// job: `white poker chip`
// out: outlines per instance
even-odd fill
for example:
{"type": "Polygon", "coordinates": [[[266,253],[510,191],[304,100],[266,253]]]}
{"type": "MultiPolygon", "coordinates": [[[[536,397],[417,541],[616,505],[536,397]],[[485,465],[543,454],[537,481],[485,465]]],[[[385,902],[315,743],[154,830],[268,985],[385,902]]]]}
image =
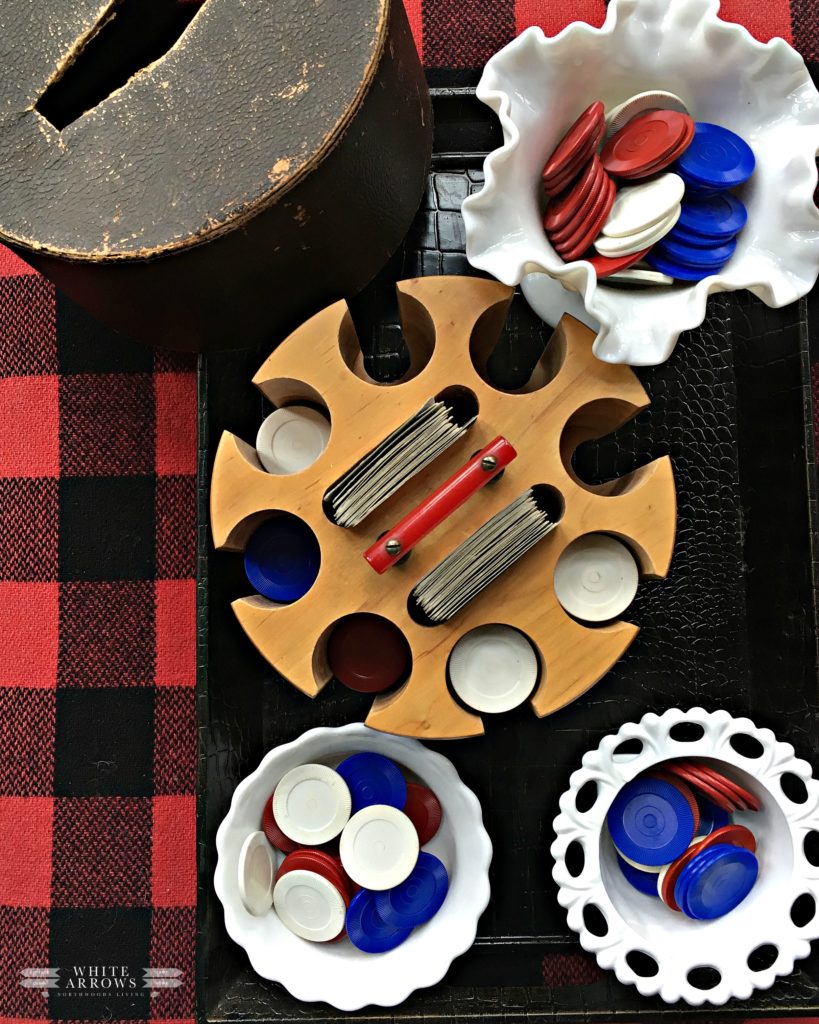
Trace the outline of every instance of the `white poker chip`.
{"type": "Polygon", "coordinates": [[[273,890],[276,870],[273,851],[263,832],[257,831],[248,835],[240,850],[238,866],[238,885],[240,897],[247,911],[256,917],[269,911],[273,903],[273,890]]]}
{"type": "Polygon", "coordinates": [[[326,418],[316,410],[306,406],[298,405],[277,409],[264,419],[257,434],[256,447],[258,458],[267,472],[279,475],[289,475],[305,469],[314,463],[326,448],[330,434],[330,425],[326,418]]]}
{"type": "MultiPolygon", "coordinates": [[[[668,871],[674,862],[655,868],[643,868],[643,870],[650,871],[658,871],[658,892],[661,892],[663,883],[668,871]]],[[[695,836],[689,845],[689,848],[701,842],[706,836],[695,836]]],[[[625,860],[627,860],[618,849],[619,856],[625,860]]],[[[640,867],[640,865],[634,865],[633,862],[629,861],[633,866],[640,867]]]]}
{"type": "Polygon", "coordinates": [[[660,874],[664,867],[659,865],[658,866],[644,865],[633,860],[624,855],[621,850],[615,846],[618,856],[627,864],[641,871],[651,874],[660,874]]]}
{"type": "Polygon", "coordinates": [[[632,236],[667,218],[680,203],[684,195],[685,187],[683,180],[678,174],[668,172],[648,181],[619,189],[608,217],[602,229],[603,234],[610,237],[632,236]]]}
{"type": "Polygon", "coordinates": [[[344,928],[346,915],[346,905],[340,892],[331,882],[315,872],[297,869],[286,873],[276,882],[273,894],[273,905],[278,917],[289,930],[300,937],[314,942],[325,942],[336,938],[344,928]]]}
{"type": "Polygon", "coordinates": [[[674,278],[669,275],[641,266],[633,266],[609,276],[603,283],[619,285],[640,284],[658,286],[666,286],[674,284],[674,278]]]}
{"type": "Polygon", "coordinates": [[[454,646],[449,659],[449,675],[454,690],[464,703],[480,712],[496,713],[508,711],[520,705],[529,697],[536,683],[538,674],[538,658],[530,642],[517,630],[505,625],[486,625],[475,628],[463,636],[454,646]]]}
{"type": "Polygon", "coordinates": [[[600,254],[609,257],[613,257],[629,255],[648,248],[656,243],[672,230],[680,216],[681,207],[678,203],[670,214],[655,224],[641,231],[631,235],[612,237],[602,234],[596,239],[594,246],[600,254]]]}
{"type": "Polygon", "coordinates": [[[386,805],[372,805],[362,809],[352,816],[342,832],[340,843],[340,857],[345,871],[357,884],[365,888],[378,891],[390,889],[400,884],[410,875],[418,860],[419,846],[418,834],[409,817],[394,807],[386,805]]]}
{"type": "Polygon", "coordinates": [[[609,138],[621,129],[629,121],[638,114],[658,109],[678,111],[687,114],[688,110],[681,98],[672,93],[660,90],[644,91],[633,96],[609,110],[605,116],[605,139],[609,138]]]}
{"type": "Polygon", "coordinates": [[[319,845],[337,837],[351,816],[351,796],[345,780],[335,771],[321,764],[306,764],[297,767],[286,773],[276,786],[273,798],[273,814],[278,825],[288,838],[295,842],[307,845],[319,845]]]}
{"type": "Polygon", "coordinates": [[[575,540],[563,551],[555,567],[554,586],[556,597],[566,611],[581,621],[598,622],[616,618],[630,605],[637,591],[639,572],[634,556],[622,542],[604,534],[589,534],[575,540]]]}

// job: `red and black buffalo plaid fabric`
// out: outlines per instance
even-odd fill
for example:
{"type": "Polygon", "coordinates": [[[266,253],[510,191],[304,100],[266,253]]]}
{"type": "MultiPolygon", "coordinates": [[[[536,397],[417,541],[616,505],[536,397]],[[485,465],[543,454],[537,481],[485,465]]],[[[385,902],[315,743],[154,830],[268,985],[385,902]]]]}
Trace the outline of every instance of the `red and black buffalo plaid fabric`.
{"type": "Polygon", "coordinates": [[[194,1003],[195,811],[195,378],[192,363],[123,341],[96,323],[5,249],[0,249],[0,1019],[190,1019],[194,1003]],[[139,986],[105,998],[63,987],[69,972],[103,965],[123,967],[139,986]],[[183,984],[155,995],[142,982],[148,967],[175,967],[183,984]],[[44,967],[61,968],[60,989],[21,986],[21,972],[44,967]]]}
{"type": "MultiPolygon", "coordinates": [[[[123,341],[99,325],[16,258],[0,247],[0,1024],[53,1020],[192,1020],[194,1014],[195,878],[195,383],[193,362],[123,341]],[[174,987],[151,988],[143,983],[146,969],[174,987]],[[61,971],[56,987],[44,969],[61,971]]],[[[605,15],[604,0],[404,0],[431,81],[476,80],[483,61],[518,32],[536,23],[552,34],[577,17],[599,26],[605,15]]],[[[724,0],[722,16],[742,22],[761,39],[781,34],[811,62],[819,60],[819,4],[811,0],[724,0]]],[[[552,986],[585,985],[599,977],[594,961],[581,953],[546,957],[543,981],[552,986]]]]}

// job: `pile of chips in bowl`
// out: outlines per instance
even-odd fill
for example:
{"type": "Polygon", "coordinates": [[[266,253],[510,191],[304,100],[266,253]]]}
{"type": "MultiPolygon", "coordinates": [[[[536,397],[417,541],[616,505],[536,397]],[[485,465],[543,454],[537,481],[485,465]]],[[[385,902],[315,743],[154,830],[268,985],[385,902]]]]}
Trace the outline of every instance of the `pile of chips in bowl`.
{"type": "Polygon", "coordinates": [[[723,126],[693,120],[679,97],[665,91],[642,92],[607,112],[601,100],[591,104],[569,128],[547,160],[541,174],[547,198],[543,222],[548,239],[565,262],[584,258],[594,265],[598,277],[620,285],[670,285],[676,280],[695,282],[720,271],[736,250],[736,237],[747,222],[747,212],[741,200],[730,191],[750,179],[755,166],[754,152],[742,138],[723,126]]]}
{"type": "Polygon", "coordinates": [[[407,779],[391,759],[374,752],[359,752],[346,758],[334,768],[315,763],[298,766],[285,774],[264,806],[261,829],[246,838],[239,857],[239,893],[248,912],[261,915],[273,908],[283,924],[296,935],[314,942],[333,942],[348,938],[359,950],[369,953],[384,953],[404,943],[415,927],[428,922],[442,906],[450,886],[447,869],[438,857],[420,849],[436,835],[442,819],[441,803],[429,788],[407,779]],[[286,855],[276,868],[276,854],[286,855]]]}
{"type": "Polygon", "coordinates": [[[752,830],[733,821],[735,811],[758,811],[761,805],[755,795],[713,763],[693,760],[670,760],[650,769],[622,787],[612,803],[607,816],[607,826],[622,874],[637,891],[662,900],[666,906],[695,920],[709,920],[724,916],[741,903],[752,890],[758,875],[757,844],[752,830]]]}

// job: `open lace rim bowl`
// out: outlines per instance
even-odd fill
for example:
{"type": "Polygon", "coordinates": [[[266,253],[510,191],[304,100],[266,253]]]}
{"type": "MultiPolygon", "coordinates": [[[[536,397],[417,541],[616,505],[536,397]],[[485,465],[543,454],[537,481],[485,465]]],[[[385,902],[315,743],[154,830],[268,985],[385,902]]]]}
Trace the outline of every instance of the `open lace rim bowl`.
{"type": "Polygon", "coordinates": [[[269,752],[256,770],[236,787],[229,810],[217,831],[216,893],[223,905],[227,932],[247,952],[252,968],[263,977],[280,983],[296,998],[306,1002],[323,1001],[343,1011],[358,1010],[367,1005],[393,1006],[405,1000],[413,991],[440,982],[454,960],[474,943],[479,918],[488,904],[490,893],[488,872],[492,853],[491,841],[483,825],[480,803],[474,793],[464,785],[450,761],[415,740],[381,733],[357,723],[337,728],[316,728],[269,752]],[[315,943],[303,940],[286,929],[273,910],[255,917],[244,908],[238,890],[238,856],[247,834],[259,829],[264,804],[283,775],[295,766],[316,761],[333,766],[346,756],[359,751],[371,751],[385,755],[434,791],[443,808],[443,819],[437,834],[423,848],[439,857],[449,870],[450,886],[443,906],[431,921],[415,929],[404,943],[386,954],[363,954],[347,940],[337,943],[315,943]]]}
{"type": "Polygon", "coordinates": [[[613,970],[621,982],[634,985],[643,996],[659,995],[665,1002],[723,1005],[729,998],[749,998],[755,989],[767,989],[810,953],[810,941],[819,938],[819,863],[815,863],[819,836],[819,785],[806,761],[795,758],[794,748],[745,718],[734,718],[722,710],[712,713],[696,708],[647,714],[637,723],[627,723],[582,757],[582,767],[571,775],[569,789],[563,793],[554,827],[557,837],[551,848],[559,903],[567,909],[568,925],[578,933],[582,947],[595,954],[600,967],[613,970]],[[695,921],[669,909],[658,899],[635,891],[623,877],[604,821],[613,799],[623,785],[660,761],[683,757],[707,758],[722,765],[761,801],[760,812],[735,812],[734,820],[752,829],[758,843],[759,877],[746,899],[727,915],[711,921],[695,921]],[[566,856],[573,843],[583,848],[582,868],[577,871],[577,850],[566,856]],[[596,790],[580,795],[585,786],[596,790]]]}
{"type": "Polygon", "coordinates": [[[531,273],[546,273],[580,294],[589,317],[600,325],[593,352],[604,361],[652,366],[668,359],[681,332],[703,323],[709,293],[747,288],[770,306],[779,307],[801,298],[811,289],[819,271],[819,215],[813,197],[817,181],[815,156],[819,147],[819,95],[800,56],[780,37],[762,45],[744,27],[718,19],[718,0],[612,0],[602,29],[577,21],[552,38],[538,28],[529,28],[487,62],[476,96],[497,113],[505,142],[485,159],[485,187],[462,204],[469,263],[512,286],[531,273]],[[737,193],[748,208],[748,223],[739,236],[735,254],[721,271],[694,284],[630,289],[599,283],[590,262],[578,260],[565,264],[543,233],[540,179],[543,163],[576,116],[598,97],[609,108],[646,89],[668,90],[681,97],[696,120],[721,124],[745,138],[756,154],[755,174],[737,193]]]}

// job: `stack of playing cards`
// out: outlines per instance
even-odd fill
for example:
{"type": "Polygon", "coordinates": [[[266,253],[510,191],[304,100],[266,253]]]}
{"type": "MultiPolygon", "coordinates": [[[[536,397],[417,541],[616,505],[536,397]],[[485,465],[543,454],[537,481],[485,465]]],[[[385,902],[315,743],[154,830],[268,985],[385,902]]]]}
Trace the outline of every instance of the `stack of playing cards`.
{"type": "Polygon", "coordinates": [[[540,508],[531,488],[492,517],[421,579],[412,591],[411,601],[430,622],[439,623],[450,619],[556,526],[544,509],[540,508]]]}
{"type": "Polygon", "coordinates": [[[431,399],[416,413],[389,435],[327,490],[323,501],[329,516],[339,527],[355,527],[359,524],[403,485],[458,440],[475,420],[477,411],[472,404],[442,396],[431,399]]]}

